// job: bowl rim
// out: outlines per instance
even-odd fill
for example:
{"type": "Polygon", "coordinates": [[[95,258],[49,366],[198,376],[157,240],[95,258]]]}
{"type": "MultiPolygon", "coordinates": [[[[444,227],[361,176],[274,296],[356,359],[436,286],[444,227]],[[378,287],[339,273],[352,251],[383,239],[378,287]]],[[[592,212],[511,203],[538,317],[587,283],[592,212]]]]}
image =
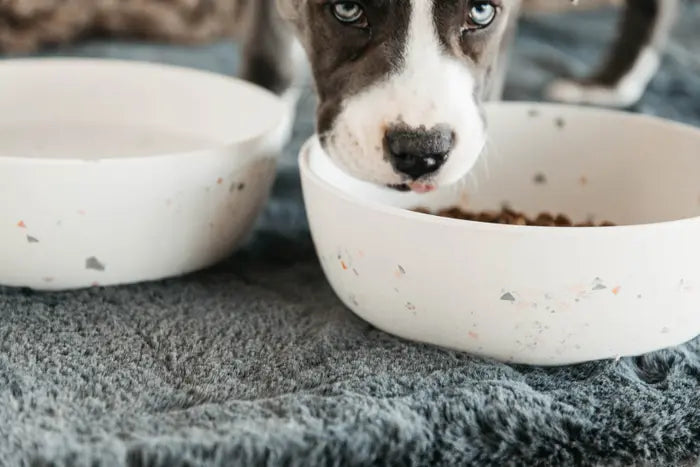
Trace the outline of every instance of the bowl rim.
{"type": "MultiPolygon", "coordinates": [[[[311,181],[334,196],[367,209],[392,216],[397,216],[411,221],[454,228],[467,228],[494,232],[513,233],[535,232],[550,235],[579,235],[583,234],[604,235],[616,234],[622,231],[647,231],[651,228],[658,229],[682,228],[691,226],[700,227],[700,216],[695,216],[667,221],[609,226],[579,227],[567,227],[525,226],[505,224],[497,224],[450,218],[416,212],[379,202],[372,199],[360,199],[337,187],[320,176],[310,168],[311,152],[320,151],[324,157],[329,158],[321,146],[317,135],[313,135],[303,145],[299,154],[299,166],[302,179],[311,181]]],[[[562,104],[525,101],[509,101],[485,103],[486,108],[537,109],[565,110],[583,113],[621,117],[664,126],[694,133],[700,143],[700,129],[688,124],[644,114],[639,114],[626,111],[562,104]]]]}
{"type": "Polygon", "coordinates": [[[207,70],[158,62],[111,58],[47,57],[20,57],[0,60],[0,68],[12,66],[28,66],[49,67],[56,64],[75,67],[134,68],[144,69],[162,73],[175,73],[201,79],[216,80],[238,86],[255,95],[260,100],[267,100],[271,106],[278,108],[270,114],[269,123],[257,133],[251,136],[214,144],[209,147],[191,150],[159,153],[146,156],[104,157],[93,159],[84,159],[72,157],[61,158],[41,157],[26,157],[14,155],[0,155],[0,165],[7,164],[36,166],[34,165],[53,166],[93,164],[125,164],[142,163],[146,161],[161,161],[175,158],[192,157],[200,158],[204,155],[239,147],[258,147],[265,144],[265,140],[279,131],[285,125],[285,104],[280,97],[262,87],[236,77],[207,70]]]}

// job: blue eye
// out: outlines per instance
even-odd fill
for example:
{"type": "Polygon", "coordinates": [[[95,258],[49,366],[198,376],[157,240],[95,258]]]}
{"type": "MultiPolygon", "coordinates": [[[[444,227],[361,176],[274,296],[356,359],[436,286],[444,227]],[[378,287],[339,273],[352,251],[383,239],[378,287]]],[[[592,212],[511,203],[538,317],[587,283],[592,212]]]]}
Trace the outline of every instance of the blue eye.
{"type": "Polygon", "coordinates": [[[351,1],[340,1],[332,4],[332,11],[337,20],[345,24],[352,24],[360,22],[364,17],[365,13],[363,8],[359,3],[351,1]]]}
{"type": "Polygon", "coordinates": [[[475,26],[481,28],[485,27],[491,24],[496,17],[497,9],[490,1],[478,0],[472,3],[469,13],[469,21],[475,26]]]}

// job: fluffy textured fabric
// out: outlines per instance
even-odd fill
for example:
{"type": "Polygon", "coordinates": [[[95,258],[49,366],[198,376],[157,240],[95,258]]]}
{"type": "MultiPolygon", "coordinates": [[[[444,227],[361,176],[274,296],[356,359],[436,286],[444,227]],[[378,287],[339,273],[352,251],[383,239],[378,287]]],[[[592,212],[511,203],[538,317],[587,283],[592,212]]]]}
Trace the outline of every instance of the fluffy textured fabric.
{"type": "MultiPolygon", "coordinates": [[[[302,139],[312,131],[311,98],[304,99],[294,141],[283,159],[273,197],[251,244],[224,264],[208,271],[160,283],[52,294],[0,288],[0,465],[70,466],[395,465],[563,466],[568,465],[694,465],[700,452],[700,341],[648,356],[555,369],[541,369],[505,365],[394,338],[360,321],[341,305],[325,281],[314,254],[304,218],[294,154],[302,139]]],[[[522,29],[508,96],[531,99],[561,62],[567,71],[582,73],[614,31],[608,14],[558,17],[527,22],[522,29]]],[[[693,31],[700,18],[700,6],[689,9],[661,73],[639,109],[700,125],[700,36],[693,31]]],[[[71,55],[112,56],[157,60],[231,72],[237,60],[229,43],[196,49],[94,43],[63,51],[71,55]]]]}

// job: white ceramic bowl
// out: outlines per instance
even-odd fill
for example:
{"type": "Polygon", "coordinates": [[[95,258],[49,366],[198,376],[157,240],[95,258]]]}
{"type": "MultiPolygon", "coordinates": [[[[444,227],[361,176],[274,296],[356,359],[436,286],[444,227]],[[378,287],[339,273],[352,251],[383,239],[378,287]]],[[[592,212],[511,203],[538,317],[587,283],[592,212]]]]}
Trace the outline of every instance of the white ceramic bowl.
{"type": "Polygon", "coordinates": [[[60,59],[0,60],[0,284],[45,289],[61,289],[135,282],[173,276],[205,267],[229,255],[246,235],[267,198],[287,123],[280,100],[267,92],[235,79],[193,70],[133,62],[60,59]]]}
{"type": "Polygon", "coordinates": [[[470,183],[424,196],[394,192],[351,179],[332,164],[314,139],[305,146],[300,160],[305,200],[314,241],[326,276],[342,301],[361,317],[385,331],[407,338],[516,363],[552,365],[639,354],[682,343],[700,333],[700,130],[644,116],[574,107],[512,103],[488,107],[491,143],[487,155],[470,183]],[[474,209],[498,209],[504,202],[531,215],[544,211],[567,213],[575,220],[585,221],[590,215],[625,225],[617,227],[591,228],[526,227],[485,224],[414,213],[402,208],[462,206],[474,209]]]}

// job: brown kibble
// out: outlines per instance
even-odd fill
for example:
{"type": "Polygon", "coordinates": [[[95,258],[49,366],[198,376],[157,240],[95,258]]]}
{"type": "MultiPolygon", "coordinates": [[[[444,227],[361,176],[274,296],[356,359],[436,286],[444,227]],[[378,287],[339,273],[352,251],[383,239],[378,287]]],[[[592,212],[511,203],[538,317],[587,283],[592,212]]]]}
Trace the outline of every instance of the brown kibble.
{"type": "Polygon", "coordinates": [[[494,211],[483,211],[476,216],[476,220],[481,222],[494,223],[498,222],[502,217],[501,213],[494,211]]]}
{"type": "Polygon", "coordinates": [[[505,206],[499,211],[487,211],[475,212],[465,211],[456,207],[439,210],[437,213],[432,213],[428,210],[424,208],[417,208],[413,211],[422,213],[463,220],[470,220],[479,222],[525,226],[523,225],[554,227],[591,227],[600,226],[604,227],[615,226],[615,224],[607,221],[597,224],[591,221],[573,223],[569,217],[563,214],[558,214],[555,216],[547,212],[543,212],[533,219],[528,217],[524,214],[516,211],[509,207],[505,206]]]}
{"type": "Polygon", "coordinates": [[[562,214],[560,214],[555,218],[555,222],[556,226],[571,226],[573,225],[570,219],[566,216],[562,214]]]}
{"type": "Polygon", "coordinates": [[[546,213],[540,213],[535,220],[535,224],[538,226],[554,226],[556,225],[554,217],[550,214],[545,212],[546,213]]]}
{"type": "Polygon", "coordinates": [[[459,208],[454,207],[456,208],[450,208],[441,210],[438,214],[443,217],[448,217],[460,219],[467,219],[468,213],[459,209],[459,208]]]}

